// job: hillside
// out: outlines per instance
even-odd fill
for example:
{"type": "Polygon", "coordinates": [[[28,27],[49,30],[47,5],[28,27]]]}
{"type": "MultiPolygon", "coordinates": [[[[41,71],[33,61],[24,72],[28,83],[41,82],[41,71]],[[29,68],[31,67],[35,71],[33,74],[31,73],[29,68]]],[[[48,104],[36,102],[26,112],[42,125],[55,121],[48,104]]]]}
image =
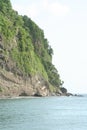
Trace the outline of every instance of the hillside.
{"type": "Polygon", "coordinates": [[[0,0],[0,96],[39,96],[58,95],[66,93],[67,91],[66,89],[62,87],[63,82],[61,81],[60,76],[57,70],[53,64],[52,65],[52,60],[53,50],[49,44],[47,39],[44,36],[44,31],[29,18],[26,16],[20,16],[17,11],[14,11],[10,2],[10,0],[0,0]]]}

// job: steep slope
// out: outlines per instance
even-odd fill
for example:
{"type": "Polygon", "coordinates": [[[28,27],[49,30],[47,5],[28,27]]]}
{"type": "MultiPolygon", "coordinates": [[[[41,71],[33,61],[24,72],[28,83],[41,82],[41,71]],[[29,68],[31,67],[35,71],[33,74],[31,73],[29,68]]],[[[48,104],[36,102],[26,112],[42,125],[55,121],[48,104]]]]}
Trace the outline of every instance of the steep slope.
{"type": "Polygon", "coordinates": [[[53,51],[51,47],[48,43],[48,41],[44,36],[44,34],[43,30],[38,27],[31,19],[26,16],[22,16],[18,15],[17,11],[13,10],[11,5],[10,0],[0,0],[0,96],[25,96],[29,95],[42,96],[46,96],[54,93],[55,94],[62,94],[61,87],[63,83],[61,80],[57,70],[53,64],[52,63],[52,57],[53,51]]]}

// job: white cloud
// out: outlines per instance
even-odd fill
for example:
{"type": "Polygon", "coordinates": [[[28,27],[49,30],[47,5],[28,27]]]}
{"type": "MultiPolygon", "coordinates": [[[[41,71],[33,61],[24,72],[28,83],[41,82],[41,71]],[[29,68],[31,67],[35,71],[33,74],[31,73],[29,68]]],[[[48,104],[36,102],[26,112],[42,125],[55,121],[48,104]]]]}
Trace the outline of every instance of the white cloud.
{"type": "Polygon", "coordinates": [[[70,9],[68,6],[64,5],[60,4],[62,3],[57,2],[53,2],[51,3],[50,1],[46,0],[44,0],[44,6],[46,10],[48,10],[49,13],[57,16],[63,16],[69,13],[70,9]]]}
{"type": "Polygon", "coordinates": [[[19,5],[20,4],[16,5],[18,4],[14,4],[13,9],[19,12],[19,14],[24,15],[29,15],[27,16],[34,18],[32,17],[37,17],[39,13],[39,11],[37,5],[34,4],[29,6],[30,5],[25,6],[21,4],[19,5]]]}
{"type": "Polygon", "coordinates": [[[31,5],[33,6],[29,7],[26,13],[29,15],[27,16],[33,17],[37,17],[39,15],[39,11],[37,7],[38,6],[33,5],[35,6],[31,5]]]}
{"type": "Polygon", "coordinates": [[[59,3],[54,3],[52,4],[51,4],[49,9],[51,13],[52,12],[54,15],[61,16],[65,15],[69,12],[69,8],[65,5],[63,5],[59,3]]]}
{"type": "Polygon", "coordinates": [[[55,2],[51,2],[50,0],[45,0],[35,3],[29,4],[31,3],[28,4],[27,2],[27,5],[20,4],[20,6],[18,3],[18,5],[15,3],[13,8],[19,12],[19,14],[25,15],[23,14],[25,14],[32,18],[38,17],[38,16],[42,15],[42,13],[46,14],[45,13],[48,15],[49,15],[53,16],[51,15],[58,16],[64,16],[68,14],[70,10],[68,6],[66,5],[62,5],[61,3],[57,2],[53,1],[55,2]]]}

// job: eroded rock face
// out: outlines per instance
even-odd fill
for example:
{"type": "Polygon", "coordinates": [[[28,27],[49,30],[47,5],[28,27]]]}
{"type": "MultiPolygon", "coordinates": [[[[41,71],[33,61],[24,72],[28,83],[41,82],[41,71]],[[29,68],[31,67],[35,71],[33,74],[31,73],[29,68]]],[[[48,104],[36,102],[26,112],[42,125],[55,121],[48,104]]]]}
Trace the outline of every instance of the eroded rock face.
{"type": "Polygon", "coordinates": [[[4,71],[6,70],[0,72],[0,97],[5,96],[11,96],[9,97],[18,96],[48,96],[49,94],[49,83],[48,85],[47,81],[44,80],[43,77],[39,76],[41,75],[36,75],[33,77],[28,77],[24,79],[23,77],[16,75],[15,76],[12,72],[4,71]]]}

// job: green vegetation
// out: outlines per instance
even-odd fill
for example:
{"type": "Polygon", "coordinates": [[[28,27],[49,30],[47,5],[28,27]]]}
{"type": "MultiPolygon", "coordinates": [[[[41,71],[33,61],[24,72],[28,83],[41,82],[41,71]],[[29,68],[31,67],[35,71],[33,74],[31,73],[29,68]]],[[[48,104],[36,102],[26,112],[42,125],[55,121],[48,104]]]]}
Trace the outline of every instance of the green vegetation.
{"type": "MultiPolygon", "coordinates": [[[[18,15],[17,11],[15,11],[13,10],[11,5],[10,0],[0,0],[0,35],[2,39],[2,40],[0,43],[0,49],[2,49],[2,51],[0,51],[0,62],[5,69],[9,71],[12,71],[17,74],[21,74],[23,76],[32,76],[36,74],[41,74],[46,81],[48,81],[51,86],[58,87],[62,86],[62,82],[59,75],[57,70],[53,64],[52,65],[52,60],[53,50],[49,44],[47,39],[44,37],[44,33],[43,30],[38,27],[31,19],[26,16],[22,16],[18,15]],[[3,57],[3,62],[2,60],[3,57]],[[2,59],[1,57],[2,55],[2,59]]],[[[52,89],[54,88],[52,87],[51,87],[52,89]]]]}

